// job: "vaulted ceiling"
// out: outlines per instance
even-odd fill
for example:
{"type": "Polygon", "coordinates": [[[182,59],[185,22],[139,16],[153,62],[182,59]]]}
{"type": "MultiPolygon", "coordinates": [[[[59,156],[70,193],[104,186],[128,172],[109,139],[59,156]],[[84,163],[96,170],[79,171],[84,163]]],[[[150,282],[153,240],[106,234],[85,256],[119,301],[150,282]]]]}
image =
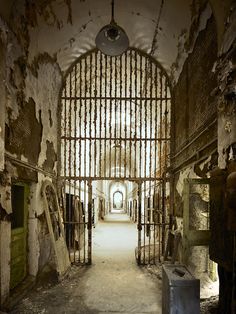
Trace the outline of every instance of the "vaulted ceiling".
{"type": "MultiPolygon", "coordinates": [[[[115,19],[119,25],[125,29],[130,39],[130,45],[146,52],[151,55],[162,64],[168,74],[177,77],[184,59],[193,46],[196,37],[200,30],[204,28],[208,19],[213,12],[217,22],[219,42],[224,31],[224,21],[230,7],[231,0],[214,0],[208,1],[204,0],[115,0],[115,19]]],[[[0,14],[16,34],[23,17],[29,33],[28,54],[30,61],[39,53],[46,52],[52,56],[56,57],[62,71],[66,71],[73,61],[81,55],[95,47],[95,38],[100,28],[110,22],[111,12],[111,0],[16,0],[6,0],[0,2],[0,14]]]]}

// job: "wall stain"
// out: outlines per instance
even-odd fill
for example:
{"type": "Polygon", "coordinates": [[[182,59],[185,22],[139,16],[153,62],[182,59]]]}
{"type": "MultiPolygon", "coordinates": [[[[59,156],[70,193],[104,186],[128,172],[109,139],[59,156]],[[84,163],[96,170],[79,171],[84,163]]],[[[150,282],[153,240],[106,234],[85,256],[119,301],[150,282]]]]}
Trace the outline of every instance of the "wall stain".
{"type": "Polygon", "coordinates": [[[43,164],[43,169],[49,172],[52,172],[56,161],[57,159],[57,155],[54,148],[53,142],[51,142],[47,140],[46,143],[47,147],[46,154],[46,159],[43,164]]]}
{"type": "Polygon", "coordinates": [[[6,150],[11,153],[17,155],[19,159],[22,154],[33,164],[37,164],[40,151],[41,147],[42,133],[43,129],[41,117],[41,111],[39,111],[39,122],[36,117],[35,102],[31,97],[28,102],[21,101],[19,115],[16,120],[9,119],[9,125],[6,125],[6,131],[5,140],[6,150]]]}

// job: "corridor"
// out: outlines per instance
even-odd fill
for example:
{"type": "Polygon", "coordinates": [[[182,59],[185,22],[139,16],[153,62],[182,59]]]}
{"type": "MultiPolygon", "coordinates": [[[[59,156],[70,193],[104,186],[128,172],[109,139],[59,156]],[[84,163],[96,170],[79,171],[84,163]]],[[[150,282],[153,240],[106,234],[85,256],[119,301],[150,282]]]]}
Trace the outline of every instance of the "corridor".
{"type": "MultiPolygon", "coordinates": [[[[199,314],[199,305],[207,310],[209,304],[221,313],[236,314],[236,136],[236,0],[230,0],[46,0],[1,0],[0,5],[0,313],[8,310],[15,314],[110,313],[160,313],[162,295],[172,300],[165,288],[165,276],[162,285],[160,264],[169,262],[186,266],[196,284],[194,312],[188,309],[180,310],[181,314],[199,314]]],[[[175,307],[181,298],[176,297],[175,307]]]]}
{"type": "Polygon", "coordinates": [[[38,289],[22,301],[22,303],[11,313],[18,314],[53,314],[82,313],[129,313],[142,314],[146,313],[161,314],[161,282],[152,275],[147,272],[146,268],[141,268],[137,266],[134,253],[137,242],[137,231],[136,224],[130,222],[129,218],[126,214],[110,213],[106,218],[95,227],[93,234],[93,266],[85,266],[78,269],[73,268],[70,278],[48,290],[42,289],[38,289]]]}

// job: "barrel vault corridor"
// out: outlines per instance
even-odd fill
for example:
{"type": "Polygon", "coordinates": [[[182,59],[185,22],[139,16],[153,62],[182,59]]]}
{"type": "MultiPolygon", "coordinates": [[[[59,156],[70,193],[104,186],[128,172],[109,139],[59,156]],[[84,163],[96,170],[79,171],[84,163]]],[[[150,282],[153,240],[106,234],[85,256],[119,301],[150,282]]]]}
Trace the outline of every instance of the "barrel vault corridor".
{"type": "Polygon", "coordinates": [[[236,51],[236,5],[234,0],[98,0],[1,0],[0,5],[0,313],[136,313],[170,313],[172,307],[179,313],[236,313],[235,237],[236,227],[236,73],[235,69],[236,51]]]}

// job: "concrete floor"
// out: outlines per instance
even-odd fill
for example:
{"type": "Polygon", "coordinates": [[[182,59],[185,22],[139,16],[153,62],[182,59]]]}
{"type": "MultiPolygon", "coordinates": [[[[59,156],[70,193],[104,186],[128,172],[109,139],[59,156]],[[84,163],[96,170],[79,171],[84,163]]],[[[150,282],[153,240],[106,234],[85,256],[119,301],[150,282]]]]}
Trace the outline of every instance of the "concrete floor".
{"type": "Polygon", "coordinates": [[[49,289],[39,289],[24,299],[20,305],[10,313],[19,314],[24,314],[35,313],[39,314],[48,313],[52,314],[83,313],[132,313],[139,314],[150,313],[161,314],[161,283],[156,277],[151,275],[145,268],[138,267],[135,260],[134,251],[137,244],[137,232],[136,225],[130,222],[126,214],[111,213],[103,222],[99,223],[93,231],[93,263],[91,267],[73,268],[70,278],[55,286],[49,289]]]}

